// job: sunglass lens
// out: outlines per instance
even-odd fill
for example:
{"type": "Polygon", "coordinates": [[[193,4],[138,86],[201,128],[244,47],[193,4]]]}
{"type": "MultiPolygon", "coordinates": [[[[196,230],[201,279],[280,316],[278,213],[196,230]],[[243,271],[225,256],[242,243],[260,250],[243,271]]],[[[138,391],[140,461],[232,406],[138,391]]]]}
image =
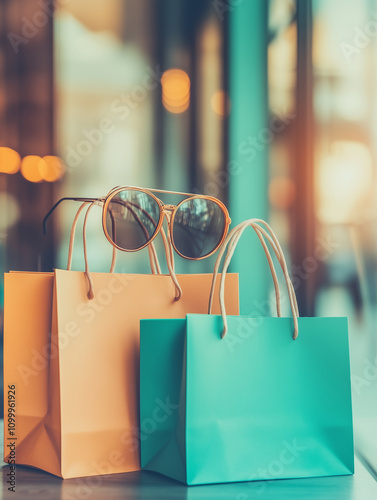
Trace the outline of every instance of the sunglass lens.
{"type": "Polygon", "coordinates": [[[180,204],[176,211],[174,218],[173,233],[173,238],[175,246],[179,253],[185,257],[192,259],[202,258],[208,255],[216,249],[220,243],[224,234],[226,223],[225,215],[220,205],[213,201],[208,199],[198,197],[189,199],[180,204]]]}
{"type": "Polygon", "coordinates": [[[123,190],[113,196],[107,207],[106,218],[106,227],[109,237],[117,246],[126,251],[130,251],[137,250],[144,246],[156,233],[160,218],[160,207],[157,201],[151,196],[143,191],[133,190],[123,190]]]}

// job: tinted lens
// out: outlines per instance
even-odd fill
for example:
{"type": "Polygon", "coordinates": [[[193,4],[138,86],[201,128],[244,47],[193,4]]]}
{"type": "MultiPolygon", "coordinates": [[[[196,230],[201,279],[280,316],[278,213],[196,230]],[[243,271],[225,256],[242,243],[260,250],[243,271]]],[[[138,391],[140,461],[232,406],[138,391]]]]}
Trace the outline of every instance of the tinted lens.
{"type": "Polygon", "coordinates": [[[220,243],[224,233],[226,222],[224,212],[216,202],[201,198],[194,198],[186,200],[179,206],[174,217],[173,234],[174,243],[176,248],[183,256],[194,259],[204,257],[212,252],[220,243]]]}
{"type": "Polygon", "coordinates": [[[158,202],[151,196],[141,191],[133,190],[125,190],[116,194],[111,200],[107,207],[106,220],[106,228],[111,240],[119,247],[129,251],[138,249],[144,246],[153,236],[156,232],[160,217],[160,208],[158,202]]]}

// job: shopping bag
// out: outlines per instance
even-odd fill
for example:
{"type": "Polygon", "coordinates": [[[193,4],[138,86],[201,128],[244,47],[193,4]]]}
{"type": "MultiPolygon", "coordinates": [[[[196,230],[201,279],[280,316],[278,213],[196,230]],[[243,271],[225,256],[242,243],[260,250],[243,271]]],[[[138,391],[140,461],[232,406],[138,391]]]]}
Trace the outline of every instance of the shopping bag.
{"type": "MultiPolygon", "coordinates": [[[[297,304],[281,248],[270,228],[261,221],[250,220],[231,231],[218,257],[215,268],[214,283],[221,258],[228,244],[228,253],[224,263],[221,286],[221,315],[189,314],[183,319],[150,319],[141,321],[140,360],[140,395],[141,463],[143,469],[155,471],[190,485],[214,483],[353,474],[353,439],[347,318],[298,318],[297,304]],[[265,249],[274,280],[279,315],[280,291],[272,259],[265,241],[270,242],[284,273],[293,317],[258,317],[226,315],[227,309],[223,299],[225,273],[238,240],[245,228],[251,224],[265,249]],[[159,401],[171,401],[171,411],[163,415],[158,408],[159,401]]],[[[217,293],[213,286],[210,303],[217,293]]]]}
{"type": "MultiPolygon", "coordinates": [[[[4,274],[4,285],[5,291],[4,304],[4,414],[6,423],[4,427],[4,461],[11,464],[19,463],[34,466],[48,470],[55,455],[54,447],[45,421],[51,396],[48,381],[50,360],[54,352],[51,348],[51,330],[54,278],[54,273],[42,272],[19,272],[11,271],[4,274]]],[[[86,204],[79,208],[72,225],[67,268],[71,266],[74,237],[79,216],[86,204]]]]}
{"type": "MultiPolygon", "coordinates": [[[[54,272],[19,272],[11,271],[4,274],[4,346],[3,350],[4,396],[4,459],[5,463],[33,465],[47,471],[55,452],[45,421],[51,396],[48,382],[49,368],[49,361],[51,357],[51,328],[54,280],[54,272]]],[[[86,205],[81,205],[75,217],[72,225],[67,268],[71,265],[74,238],[79,216],[86,205]]]]}
{"type": "MultiPolygon", "coordinates": [[[[33,325],[31,332],[35,339],[30,338],[30,330],[20,328],[21,321],[16,318],[17,307],[8,305],[18,301],[18,314],[25,303],[29,304],[29,295],[25,293],[24,281],[29,275],[11,273],[6,276],[5,384],[15,386],[16,408],[15,451],[16,463],[34,466],[64,478],[140,470],[138,421],[139,381],[139,320],[144,317],[184,317],[187,312],[203,312],[211,285],[212,275],[176,275],[182,292],[181,300],[175,300],[175,285],[170,275],[153,274],[149,275],[106,273],[89,273],[86,256],[86,271],[56,270],[53,275],[43,276],[43,301],[39,300],[34,285],[36,278],[32,278],[29,292],[34,294],[34,309],[28,312],[26,321],[33,325]],[[24,398],[28,390],[38,405],[38,411],[33,411],[24,398]],[[44,317],[44,323],[34,327],[34,320],[39,313],[44,317]],[[28,377],[23,374],[29,369],[38,371],[28,377]],[[35,359],[40,360],[40,369],[33,368],[35,359]],[[14,353],[14,358],[8,358],[12,348],[14,353]],[[49,314],[52,323],[47,328],[49,314]],[[18,408],[23,410],[25,417],[19,413],[18,408]],[[20,362],[24,371],[20,372],[20,362]]],[[[237,314],[238,308],[238,276],[229,274],[228,307],[237,314]]],[[[5,462],[10,459],[5,450],[5,462]]],[[[5,428],[5,438],[9,437],[5,428]]]]}
{"type": "Polygon", "coordinates": [[[51,444],[46,429],[41,424],[47,412],[48,404],[48,357],[49,333],[51,329],[52,295],[54,277],[53,273],[40,273],[12,272],[4,275],[4,345],[3,349],[4,389],[4,461],[12,465],[16,463],[32,464],[33,460],[29,461],[30,453],[25,449],[25,445],[32,448],[35,455],[39,457],[39,467],[43,468],[48,465],[51,444]],[[39,439],[28,443],[28,437],[37,435],[39,439]]]}

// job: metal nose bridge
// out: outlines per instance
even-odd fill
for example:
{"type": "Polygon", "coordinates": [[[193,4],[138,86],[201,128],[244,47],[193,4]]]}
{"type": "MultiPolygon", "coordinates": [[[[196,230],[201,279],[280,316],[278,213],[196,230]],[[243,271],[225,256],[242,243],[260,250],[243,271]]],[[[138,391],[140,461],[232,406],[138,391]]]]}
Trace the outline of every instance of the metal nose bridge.
{"type": "Polygon", "coordinates": [[[162,210],[165,213],[169,213],[173,212],[176,207],[173,205],[169,205],[169,204],[167,205],[163,205],[162,210]]]}
{"type": "Polygon", "coordinates": [[[166,217],[167,222],[168,224],[169,229],[170,227],[173,210],[175,209],[175,206],[173,205],[167,204],[169,205],[163,205],[162,209],[162,213],[164,217],[166,217]]]}

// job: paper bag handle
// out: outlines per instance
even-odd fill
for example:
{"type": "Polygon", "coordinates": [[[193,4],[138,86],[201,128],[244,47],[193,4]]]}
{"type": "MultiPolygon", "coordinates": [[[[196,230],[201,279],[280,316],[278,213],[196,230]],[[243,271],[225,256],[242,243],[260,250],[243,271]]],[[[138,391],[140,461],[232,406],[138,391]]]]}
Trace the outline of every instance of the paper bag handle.
{"type": "MultiPolygon", "coordinates": [[[[76,214],[72,225],[70,237],[69,250],[67,264],[67,270],[71,269],[73,251],[75,235],[78,220],[81,213],[85,206],[89,205],[89,202],[86,202],[81,205],[76,214]]],[[[148,246],[150,265],[152,274],[161,274],[161,270],[158,258],[155,248],[152,242],[152,244],[148,246]]],[[[114,272],[115,268],[116,260],[116,249],[117,248],[113,247],[112,261],[111,264],[110,273],[114,272]]]]}
{"type": "MultiPolygon", "coordinates": [[[[94,298],[94,290],[93,283],[89,269],[87,254],[87,246],[86,231],[88,215],[93,206],[99,203],[95,202],[84,202],[79,208],[76,214],[72,225],[70,237],[68,260],[67,266],[67,270],[71,269],[74,242],[75,235],[78,219],[83,209],[88,206],[85,214],[83,228],[83,244],[85,268],[85,273],[88,283],[88,297],[90,300],[94,298]]],[[[167,239],[164,229],[161,226],[161,233],[163,240],[169,273],[174,283],[176,292],[175,296],[175,300],[179,300],[182,295],[182,291],[176,276],[175,271],[174,259],[171,241],[167,239]]],[[[148,247],[151,270],[152,274],[161,274],[161,269],[153,241],[148,247]]],[[[110,273],[114,272],[116,261],[117,250],[113,245],[112,260],[110,269],[110,273]]]]}
{"type": "Polygon", "coordinates": [[[266,255],[274,282],[278,316],[280,316],[280,291],[277,276],[270,253],[266,244],[264,238],[269,242],[275,254],[282,269],[285,279],[288,291],[294,326],[293,340],[298,337],[298,320],[299,314],[296,296],[289,274],[283,251],[275,234],[269,225],[264,221],[260,219],[249,219],[239,224],[230,232],[221,248],[215,264],[209,302],[208,312],[211,313],[216,279],[222,258],[227,249],[227,252],[222,269],[220,285],[220,307],[224,325],[222,334],[222,338],[226,335],[228,327],[225,308],[224,291],[226,273],[236,246],[245,229],[250,226],[256,233],[261,243],[266,255]]]}
{"type": "MultiPolygon", "coordinates": [[[[67,270],[71,270],[72,262],[73,251],[75,238],[75,234],[79,217],[82,211],[86,206],[90,205],[86,213],[84,222],[85,226],[83,242],[84,246],[84,256],[85,264],[87,263],[86,240],[86,222],[88,214],[95,202],[94,203],[88,202],[84,202],[79,208],[76,214],[72,224],[70,236],[68,257],[67,262],[67,270]]],[[[117,256],[115,247],[113,247],[112,258],[110,270],[110,273],[114,272],[115,267],[116,263],[116,256],[117,256]]]]}

